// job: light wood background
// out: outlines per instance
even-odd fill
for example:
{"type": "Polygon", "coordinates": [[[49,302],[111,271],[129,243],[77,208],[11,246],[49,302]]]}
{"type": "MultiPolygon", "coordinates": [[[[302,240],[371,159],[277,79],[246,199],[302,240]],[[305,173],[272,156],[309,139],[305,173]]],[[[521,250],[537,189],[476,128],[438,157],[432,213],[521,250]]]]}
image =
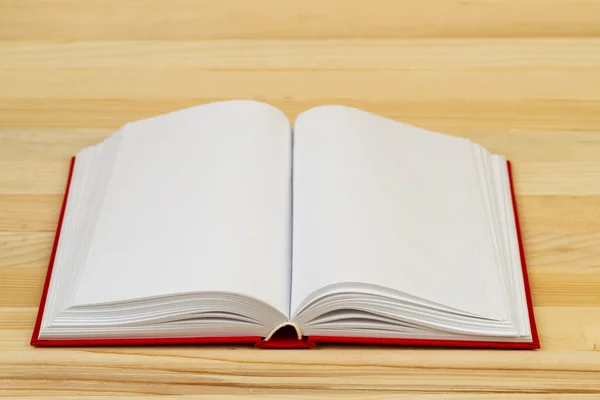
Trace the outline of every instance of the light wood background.
{"type": "Polygon", "coordinates": [[[187,395],[181,399],[256,397],[336,398],[501,399],[600,399],[600,1],[588,0],[300,0],[136,0],[0,0],[0,394],[10,397],[26,396],[72,398],[93,395],[98,399],[141,398],[151,395],[187,395]],[[264,351],[232,347],[35,349],[28,346],[49,256],[70,157],[82,147],[99,141],[128,121],[210,101],[231,98],[249,98],[269,101],[292,117],[312,105],[335,102],[355,106],[410,123],[475,140],[513,160],[537,321],[542,343],[541,351],[501,351],[326,347],[311,351],[264,351]]]}

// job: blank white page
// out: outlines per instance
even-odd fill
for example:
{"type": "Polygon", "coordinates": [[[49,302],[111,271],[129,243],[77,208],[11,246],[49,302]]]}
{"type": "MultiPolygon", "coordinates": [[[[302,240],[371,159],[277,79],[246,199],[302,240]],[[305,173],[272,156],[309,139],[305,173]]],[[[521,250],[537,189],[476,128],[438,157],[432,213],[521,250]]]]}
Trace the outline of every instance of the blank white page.
{"type": "Polygon", "coordinates": [[[344,282],[367,283],[391,288],[450,307],[491,318],[505,319],[501,288],[495,277],[496,260],[475,163],[470,141],[427,131],[355,109],[339,106],[323,106],[308,111],[298,116],[294,129],[294,187],[292,311],[311,293],[328,285],[344,282]]]}
{"type": "Polygon", "coordinates": [[[204,105],[129,124],[124,127],[119,150],[103,201],[78,289],[74,298],[74,305],[110,302],[189,292],[234,292],[264,301],[287,315],[289,310],[290,286],[291,160],[291,131],[289,122],[282,112],[266,104],[250,101],[231,101],[204,105]]]}

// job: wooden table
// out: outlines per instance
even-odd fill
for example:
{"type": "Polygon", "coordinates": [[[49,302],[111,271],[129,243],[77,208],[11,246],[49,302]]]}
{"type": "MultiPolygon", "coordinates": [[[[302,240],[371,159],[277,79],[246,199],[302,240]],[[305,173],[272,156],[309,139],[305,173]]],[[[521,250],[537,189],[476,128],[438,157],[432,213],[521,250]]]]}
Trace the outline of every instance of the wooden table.
{"type": "Polygon", "coordinates": [[[542,0],[467,1],[459,0],[348,1],[336,0],[201,0],[142,1],[92,0],[0,0],[0,394],[8,396],[130,398],[164,394],[186,394],[193,398],[262,396],[312,398],[414,398],[432,400],[465,399],[600,399],[600,37],[600,1],[542,0]],[[125,122],[197,104],[228,98],[263,99],[284,110],[291,117],[313,105],[335,102],[355,106],[413,124],[472,139],[513,160],[536,314],[542,343],[541,351],[501,351],[322,347],[313,351],[258,351],[250,348],[222,347],[35,349],[28,346],[71,156],[81,148],[105,138],[125,122]]]}

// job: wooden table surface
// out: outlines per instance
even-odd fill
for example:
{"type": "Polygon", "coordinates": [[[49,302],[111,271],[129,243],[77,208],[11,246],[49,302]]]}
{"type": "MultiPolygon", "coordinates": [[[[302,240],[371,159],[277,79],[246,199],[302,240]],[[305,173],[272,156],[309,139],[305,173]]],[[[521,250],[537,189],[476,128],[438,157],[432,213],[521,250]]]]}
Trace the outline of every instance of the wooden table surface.
{"type": "Polygon", "coordinates": [[[600,0],[380,0],[358,1],[326,0],[171,0],[123,1],[115,0],[0,0],[0,394],[7,396],[129,398],[171,394],[201,399],[252,397],[340,398],[497,399],[600,399],[600,0]],[[232,98],[249,98],[269,101],[292,117],[311,106],[334,102],[354,106],[423,127],[466,137],[512,159],[542,351],[505,351],[329,347],[308,351],[270,351],[231,347],[33,349],[29,344],[71,156],[79,149],[103,139],[125,122],[211,101],[232,98]]]}

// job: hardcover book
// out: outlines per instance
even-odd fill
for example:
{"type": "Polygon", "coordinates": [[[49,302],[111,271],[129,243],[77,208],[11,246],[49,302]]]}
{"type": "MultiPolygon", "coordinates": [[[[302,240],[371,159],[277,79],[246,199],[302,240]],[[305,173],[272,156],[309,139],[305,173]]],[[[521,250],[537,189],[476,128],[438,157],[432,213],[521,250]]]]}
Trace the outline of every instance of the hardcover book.
{"type": "Polygon", "coordinates": [[[74,158],[31,345],[38,346],[71,346],[197,343],[246,343],[265,348],[312,347],[320,342],[531,349],[539,347],[517,214],[509,161],[468,140],[423,129],[352,108],[336,105],[317,106],[300,114],[292,124],[280,110],[259,101],[235,100],[207,104],[127,124],[100,144],[82,149],[74,158]]]}

